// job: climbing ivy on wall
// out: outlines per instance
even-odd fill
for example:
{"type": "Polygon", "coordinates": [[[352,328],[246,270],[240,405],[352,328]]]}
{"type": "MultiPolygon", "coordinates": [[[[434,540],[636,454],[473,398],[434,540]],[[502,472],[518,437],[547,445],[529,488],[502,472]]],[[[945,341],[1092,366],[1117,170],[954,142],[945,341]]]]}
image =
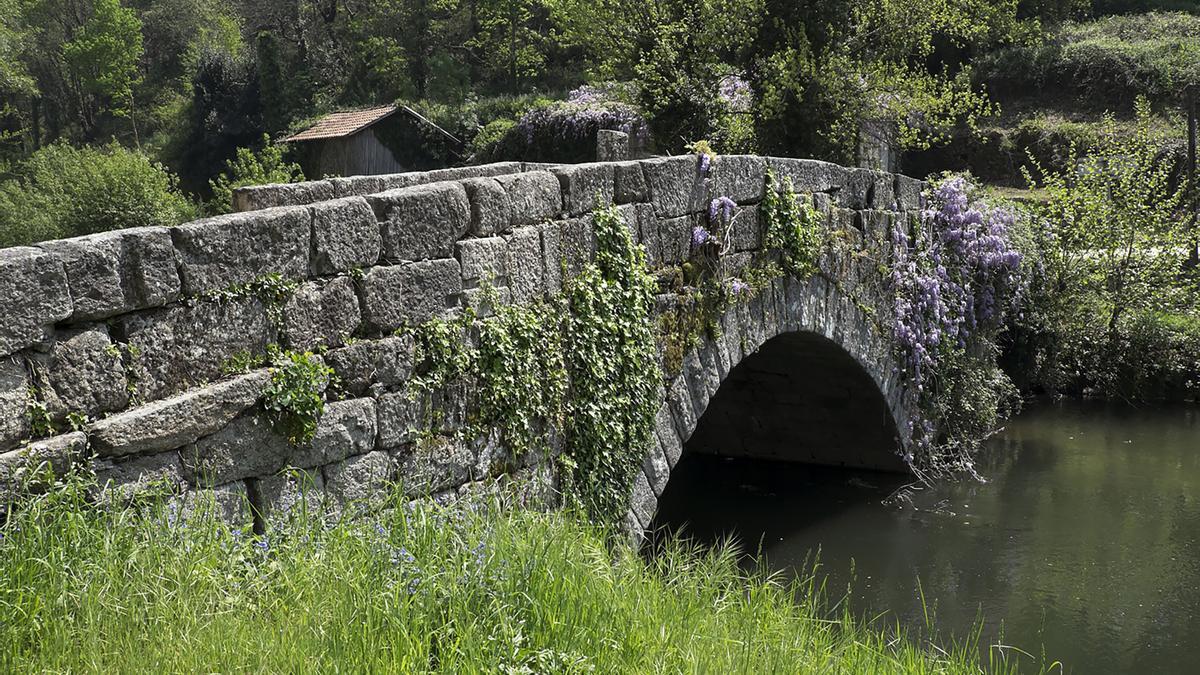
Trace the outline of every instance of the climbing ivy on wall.
{"type": "Polygon", "coordinates": [[[566,293],[569,307],[567,367],[571,380],[571,396],[568,404],[567,451],[565,458],[570,464],[568,493],[594,521],[615,525],[629,508],[629,487],[647,451],[653,431],[661,378],[652,313],[654,306],[654,282],[646,270],[643,250],[633,244],[628,229],[613,207],[595,212],[596,261],[569,282],[566,293]]]}
{"type": "Polygon", "coordinates": [[[760,214],[765,226],[765,244],[767,248],[780,250],[785,270],[798,279],[803,279],[817,273],[819,256],[826,241],[826,231],[813,204],[811,196],[801,197],[795,192],[791,179],[786,177],[781,183],[768,168],[766,192],[760,206],[760,214]]]}
{"type": "MultiPolygon", "coordinates": [[[[635,244],[615,208],[597,209],[593,218],[597,247],[596,260],[567,282],[564,293],[544,302],[499,307],[484,318],[469,310],[454,319],[435,319],[411,329],[419,372],[408,386],[429,392],[448,386],[465,386],[473,415],[459,434],[469,439],[496,429],[504,446],[513,459],[549,445],[557,432],[564,441],[560,464],[564,497],[600,525],[618,526],[629,507],[630,487],[648,449],[653,431],[661,379],[657,346],[657,327],[653,317],[655,280],[647,273],[643,250],[635,244]]],[[[484,304],[499,306],[494,297],[484,304]]]]}

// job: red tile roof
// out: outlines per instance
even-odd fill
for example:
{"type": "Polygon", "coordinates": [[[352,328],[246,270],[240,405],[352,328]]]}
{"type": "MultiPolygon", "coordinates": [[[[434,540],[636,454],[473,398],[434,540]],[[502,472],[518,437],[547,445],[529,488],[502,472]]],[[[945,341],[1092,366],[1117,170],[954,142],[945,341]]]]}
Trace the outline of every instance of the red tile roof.
{"type": "Polygon", "coordinates": [[[286,142],[337,138],[349,136],[393,114],[397,109],[395,105],[382,106],[352,111],[333,113],[325,116],[314,125],[307,129],[284,139],[286,142]]]}

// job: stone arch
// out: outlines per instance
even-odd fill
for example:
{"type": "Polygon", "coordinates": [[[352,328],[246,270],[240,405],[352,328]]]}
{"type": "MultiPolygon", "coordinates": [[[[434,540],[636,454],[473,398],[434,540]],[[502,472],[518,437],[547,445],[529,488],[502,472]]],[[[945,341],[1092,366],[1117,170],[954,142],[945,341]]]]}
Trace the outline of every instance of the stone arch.
{"type": "Polygon", "coordinates": [[[728,454],[721,433],[757,432],[764,436],[783,434],[772,450],[746,452],[743,456],[771,456],[785,460],[891,471],[909,470],[904,458],[911,443],[910,421],[917,419],[916,400],[904,384],[892,352],[890,337],[883,334],[862,304],[820,275],[801,282],[790,277],[775,279],[751,300],[734,305],[720,318],[721,335],[707,339],[684,359],[682,371],[665,384],[652,445],[632,487],[632,504],[626,522],[635,533],[649,528],[672,470],[686,449],[728,454]],[[809,419],[779,420],[780,407],[805,404],[803,398],[777,403],[774,409],[727,425],[728,406],[755,406],[754,387],[773,387],[780,393],[792,384],[803,384],[805,391],[798,395],[825,409],[809,419]],[[803,424],[818,421],[821,415],[839,415],[820,434],[807,432],[803,424]],[[856,421],[863,427],[863,436],[847,437],[856,421]],[[792,443],[811,445],[799,451],[786,448],[792,443]],[[869,449],[852,447],[859,440],[872,445],[869,449]],[[763,384],[762,376],[780,378],[778,382],[763,384]],[[751,428],[766,419],[776,426],[751,428]],[[810,447],[823,440],[823,447],[810,447]]]}

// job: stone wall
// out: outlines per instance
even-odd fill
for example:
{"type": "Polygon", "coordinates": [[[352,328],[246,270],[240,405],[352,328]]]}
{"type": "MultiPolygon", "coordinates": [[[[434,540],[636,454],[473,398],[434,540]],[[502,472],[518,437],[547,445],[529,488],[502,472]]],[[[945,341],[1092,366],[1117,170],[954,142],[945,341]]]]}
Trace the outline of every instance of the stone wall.
{"type": "MultiPolygon", "coordinates": [[[[630,525],[647,524],[670,471],[723,380],[749,355],[775,337],[805,331],[841,347],[877,389],[872,415],[892,418],[902,447],[913,404],[896,376],[889,343],[871,323],[869,307],[891,311],[875,270],[859,253],[886,255],[891,223],[920,207],[920,181],[815,161],[741,156],[722,156],[705,178],[694,155],[624,162],[540,167],[510,163],[470,169],[468,177],[440,171],[402,177],[366,177],[247,189],[239,197],[247,211],[166,228],[131,229],[0,251],[0,502],[13,498],[24,471],[44,461],[60,472],[74,463],[88,463],[115,494],[127,494],[156,480],[178,495],[212,494],[236,518],[250,518],[240,506],[248,500],[262,514],[294,498],[301,481],[336,507],[377,493],[398,479],[412,496],[451,495],[497,477],[521,479],[534,495],[546,495],[555,478],[545,455],[511,459],[489,438],[463,442],[453,433],[467,413],[464,398],[452,390],[414,397],[405,386],[413,374],[413,343],[395,331],[472,307],[486,313],[481,284],[489,283],[502,302],[521,303],[555,295],[595,251],[590,213],[597,202],[614,202],[655,269],[678,267],[690,257],[692,225],[704,221],[710,198],[728,195],[741,206],[729,260],[736,270],[777,254],[762,250],[763,233],[754,205],[763,198],[767,166],[814,197],[827,223],[848,246],[822,262],[831,279],[776,278],[754,300],[736,305],[721,320],[721,338],[705,340],[667,379],[654,447],[635,486],[630,525]],[[262,356],[270,346],[318,352],[340,379],[312,440],[296,448],[272,431],[258,407],[270,370],[234,371],[230,364],[262,356]],[[266,278],[298,284],[285,297],[272,299],[252,290],[266,278]],[[429,410],[437,411],[438,429],[416,429],[429,410]]],[[[832,463],[891,462],[833,457],[832,463]]],[[[676,299],[664,293],[660,305],[668,310],[676,299]]]]}

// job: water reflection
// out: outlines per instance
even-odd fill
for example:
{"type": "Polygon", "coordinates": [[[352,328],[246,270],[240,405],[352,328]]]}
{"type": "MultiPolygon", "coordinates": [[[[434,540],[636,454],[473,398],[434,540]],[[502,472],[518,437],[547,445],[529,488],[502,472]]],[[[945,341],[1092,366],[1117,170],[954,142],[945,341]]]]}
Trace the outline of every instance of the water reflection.
{"type": "Polygon", "coordinates": [[[985,645],[1002,640],[1065,662],[1070,673],[1200,673],[1200,414],[1193,408],[1135,410],[1084,404],[1038,405],[1010,421],[1006,430],[991,441],[979,464],[988,481],[945,485],[913,493],[911,507],[884,506],[883,500],[905,481],[897,476],[696,456],[686,458],[677,468],[660,505],[659,524],[681,527],[705,541],[735,533],[749,552],[760,550],[769,567],[787,571],[801,566],[816,548],[832,588],[845,587],[854,568],[853,607],[863,612],[889,611],[912,628],[924,625],[919,583],[942,631],[963,636],[982,613],[985,645]]]}

